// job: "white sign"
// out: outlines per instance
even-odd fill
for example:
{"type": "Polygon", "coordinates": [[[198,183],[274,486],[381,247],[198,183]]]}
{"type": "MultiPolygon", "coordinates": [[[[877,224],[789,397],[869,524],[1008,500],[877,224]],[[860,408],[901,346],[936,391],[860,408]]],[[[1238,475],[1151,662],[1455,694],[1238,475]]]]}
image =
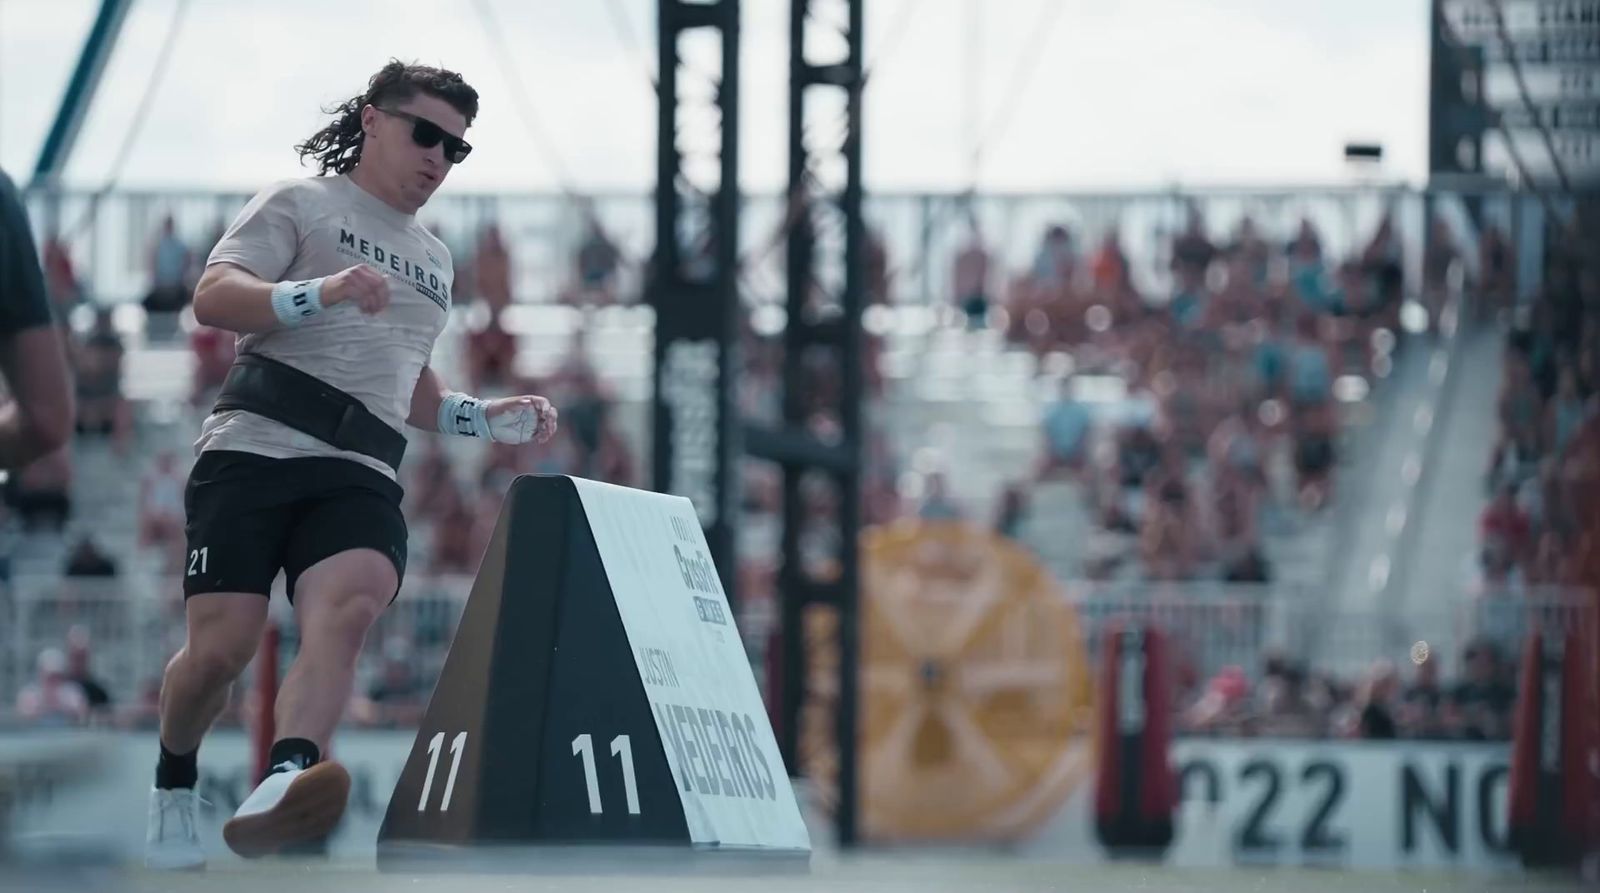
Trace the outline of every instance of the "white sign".
{"type": "Polygon", "coordinates": [[[1369,869],[1461,867],[1479,869],[1515,867],[1508,846],[1509,747],[1503,745],[1214,741],[1192,740],[1178,744],[1175,761],[1183,775],[1183,806],[1180,817],[1184,834],[1210,826],[1221,830],[1210,841],[1217,849],[1205,854],[1224,864],[1330,865],[1369,869]]]}
{"type": "MultiPolygon", "coordinates": [[[[1600,28],[1600,0],[1499,0],[1507,33],[1513,37],[1573,33],[1600,28]]],[[[1445,0],[1443,15],[1460,39],[1469,43],[1494,43],[1500,38],[1492,0],[1445,0]]]]}
{"type": "MultiPolygon", "coordinates": [[[[1530,101],[1542,104],[1600,99],[1600,64],[1578,65],[1527,66],[1522,70],[1530,101]]],[[[1523,100],[1515,75],[1507,65],[1488,69],[1484,76],[1484,101],[1494,108],[1509,108],[1522,106],[1523,100]]]]}
{"type": "MultiPolygon", "coordinates": [[[[1183,868],[1218,868],[1249,865],[1318,866],[1379,871],[1403,869],[1449,870],[1476,873],[1521,872],[1516,858],[1508,851],[1509,746],[1504,744],[1185,739],[1174,745],[1173,765],[1182,775],[1182,801],[1175,819],[1175,837],[1165,862],[1183,868]]],[[[1024,851],[1077,862],[1105,857],[1094,836],[1093,785],[1086,785],[1024,851]]]]}
{"type": "Polygon", "coordinates": [[[811,846],[763,704],[694,507],[688,499],[574,478],[660,733],[682,802],[691,839],[696,845],[753,846],[806,850],[811,846]]]}
{"type": "MultiPolygon", "coordinates": [[[[1600,132],[1588,131],[1563,130],[1550,132],[1551,141],[1563,170],[1572,181],[1582,182],[1600,177],[1600,132]]],[[[1555,169],[1543,135],[1537,131],[1522,130],[1509,133],[1512,144],[1532,176],[1542,186],[1553,186],[1556,181],[1555,169]]],[[[1496,130],[1484,134],[1484,160],[1491,169],[1514,170],[1515,166],[1503,136],[1496,130]]]]}

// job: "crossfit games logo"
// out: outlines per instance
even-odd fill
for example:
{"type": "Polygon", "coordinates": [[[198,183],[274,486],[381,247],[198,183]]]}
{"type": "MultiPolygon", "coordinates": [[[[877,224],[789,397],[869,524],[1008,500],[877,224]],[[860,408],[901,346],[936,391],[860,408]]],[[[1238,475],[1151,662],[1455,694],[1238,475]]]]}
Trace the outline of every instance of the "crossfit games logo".
{"type": "Polygon", "coordinates": [[[718,502],[715,488],[718,450],[718,421],[717,384],[719,349],[715,341],[676,341],[668,345],[660,373],[662,399],[670,414],[670,445],[671,451],[670,488],[673,493],[688,498],[694,506],[702,524],[708,527],[718,522],[718,502]]]}

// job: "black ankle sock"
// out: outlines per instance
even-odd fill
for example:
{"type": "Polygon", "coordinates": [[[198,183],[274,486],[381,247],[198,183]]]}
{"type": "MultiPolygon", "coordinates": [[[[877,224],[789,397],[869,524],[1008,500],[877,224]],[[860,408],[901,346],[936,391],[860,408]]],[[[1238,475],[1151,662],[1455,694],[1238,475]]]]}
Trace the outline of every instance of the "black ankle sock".
{"type": "Polygon", "coordinates": [[[268,774],[284,770],[278,768],[287,762],[297,768],[304,769],[316,764],[320,758],[320,753],[316,744],[306,739],[296,738],[286,738],[274,742],[269,752],[268,761],[268,774]]]}
{"type": "Polygon", "coordinates": [[[161,742],[155,782],[156,787],[162,789],[192,789],[196,786],[198,778],[197,759],[197,749],[187,754],[175,754],[161,742]]]}

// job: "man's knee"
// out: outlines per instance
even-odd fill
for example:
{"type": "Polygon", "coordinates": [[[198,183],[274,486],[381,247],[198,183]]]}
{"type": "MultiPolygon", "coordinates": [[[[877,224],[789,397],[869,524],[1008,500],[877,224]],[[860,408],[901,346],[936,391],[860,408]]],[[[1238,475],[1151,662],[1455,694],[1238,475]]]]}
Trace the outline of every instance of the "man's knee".
{"type": "Polygon", "coordinates": [[[193,597],[186,602],[188,617],[188,632],[185,661],[190,671],[211,685],[223,685],[236,679],[249,664],[258,649],[266,620],[267,600],[258,595],[244,594],[206,594],[193,597]]]}
{"type": "Polygon", "coordinates": [[[384,612],[390,595],[372,588],[347,591],[337,598],[337,603],[330,612],[331,628],[345,637],[358,640],[363,638],[384,612]]]}
{"type": "Polygon", "coordinates": [[[377,622],[393,597],[397,582],[395,569],[388,559],[376,551],[362,549],[340,554],[308,570],[297,584],[296,602],[302,628],[302,640],[310,644],[320,640],[330,647],[353,653],[359,650],[369,629],[377,622]]]}
{"type": "Polygon", "coordinates": [[[190,669],[209,687],[221,687],[232,683],[241,675],[254,656],[257,642],[249,638],[238,636],[217,636],[207,640],[191,642],[187,650],[190,669]]]}

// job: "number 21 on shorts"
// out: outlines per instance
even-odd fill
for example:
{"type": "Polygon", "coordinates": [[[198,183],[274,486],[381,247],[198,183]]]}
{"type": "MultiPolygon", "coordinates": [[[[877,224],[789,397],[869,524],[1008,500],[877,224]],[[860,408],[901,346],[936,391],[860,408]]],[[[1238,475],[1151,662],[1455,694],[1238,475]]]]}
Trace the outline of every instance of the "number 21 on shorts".
{"type": "Polygon", "coordinates": [[[204,574],[208,572],[208,560],[209,546],[190,551],[187,576],[194,576],[198,574],[204,574]]]}

